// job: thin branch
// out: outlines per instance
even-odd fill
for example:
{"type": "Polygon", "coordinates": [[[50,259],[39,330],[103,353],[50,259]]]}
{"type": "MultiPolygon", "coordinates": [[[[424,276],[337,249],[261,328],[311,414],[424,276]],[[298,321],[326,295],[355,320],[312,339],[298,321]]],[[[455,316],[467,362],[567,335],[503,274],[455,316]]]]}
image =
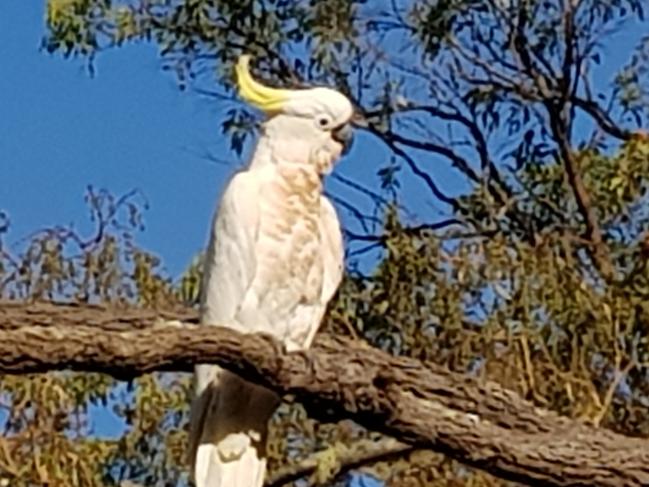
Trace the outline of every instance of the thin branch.
{"type": "MultiPolygon", "coordinates": [[[[538,70],[530,54],[534,49],[528,49],[528,38],[525,31],[529,20],[527,8],[528,8],[527,2],[524,2],[519,9],[511,39],[510,49],[518,61],[521,66],[521,70],[527,77],[533,81],[536,88],[543,98],[548,98],[552,97],[553,90],[551,81],[542,71],[538,70]]],[[[535,58],[543,60],[543,57],[539,53],[535,58]]],[[[552,71],[550,66],[543,62],[542,64],[552,71]]],[[[514,86],[521,83],[513,83],[514,86]]]]}
{"type": "Polygon", "coordinates": [[[331,176],[333,179],[350,188],[355,190],[368,197],[377,205],[384,205],[386,206],[390,204],[389,200],[380,194],[353,180],[335,171],[331,176]]]}
{"type": "MultiPolygon", "coordinates": [[[[449,218],[438,222],[422,224],[414,226],[406,227],[400,229],[400,235],[416,236],[420,235],[424,232],[429,231],[436,231],[451,226],[464,224],[461,221],[455,218],[449,218]]],[[[384,243],[390,238],[389,234],[374,235],[366,234],[359,234],[349,230],[343,230],[347,238],[352,241],[360,241],[384,243]]]]}
{"type": "Polygon", "coordinates": [[[456,199],[449,196],[442,192],[429,174],[421,169],[410,155],[396,145],[395,141],[389,139],[382,133],[372,126],[368,124],[367,130],[382,141],[398,156],[405,161],[412,172],[426,183],[431,192],[438,200],[451,206],[454,210],[459,212],[461,209],[456,199]]]}
{"type": "Polygon", "coordinates": [[[350,250],[346,253],[348,257],[357,257],[365,254],[375,250],[381,249],[383,247],[382,242],[375,241],[370,244],[354,250],[350,250]]]}
{"type": "MultiPolygon", "coordinates": [[[[422,105],[409,107],[401,112],[416,111],[423,111],[442,120],[458,122],[466,128],[474,139],[476,151],[480,160],[480,164],[483,171],[488,171],[489,179],[494,181],[497,185],[497,189],[490,186],[489,188],[492,195],[499,203],[503,203],[511,194],[511,190],[503,179],[498,169],[490,156],[486,137],[475,120],[472,120],[457,111],[450,112],[431,105],[422,105]]],[[[477,179],[471,178],[475,181],[480,181],[477,179]]]]}
{"type": "MultiPolygon", "coordinates": [[[[344,453],[337,455],[336,461],[340,464],[338,475],[370,465],[378,462],[391,460],[418,450],[416,446],[405,444],[391,438],[386,438],[379,441],[361,440],[348,447],[344,453]]],[[[318,468],[319,456],[318,453],[296,464],[284,466],[275,472],[273,476],[266,481],[266,487],[281,487],[313,473],[318,468]]]]}
{"type": "Polygon", "coordinates": [[[329,192],[325,192],[326,196],[334,202],[342,207],[352,216],[358,221],[362,228],[364,232],[369,232],[370,230],[368,226],[368,222],[374,225],[379,225],[382,223],[380,219],[372,215],[367,215],[363,213],[357,208],[352,204],[348,202],[342,198],[331,194],[329,192]]]}
{"type": "Polygon", "coordinates": [[[592,203],[579,169],[579,164],[575,155],[570,148],[566,124],[561,115],[562,108],[557,106],[552,102],[548,102],[546,106],[549,114],[551,126],[566,173],[568,183],[571,188],[577,204],[578,209],[584,221],[586,228],[585,236],[592,246],[591,255],[598,270],[606,280],[612,278],[614,272],[608,249],[592,203]]]}
{"type": "MultiPolygon", "coordinates": [[[[567,0],[563,2],[564,7],[563,18],[562,18],[564,30],[565,53],[561,71],[563,71],[559,80],[559,86],[564,104],[568,101],[570,95],[573,91],[572,86],[572,70],[575,64],[576,45],[575,38],[574,11],[573,4],[575,0],[567,0]]],[[[577,75],[575,82],[579,79],[577,75]]]]}
{"type": "Polygon", "coordinates": [[[393,132],[385,133],[385,137],[389,140],[405,146],[438,154],[446,158],[451,161],[453,167],[459,170],[473,181],[478,182],[480,181],[479,176],[475,173],[466,160],[458,155],[452,150],[445,146],[429,142],[419,141],[407,138],[393,132]]]}
{"type": "Polygon", "coordinates": [[[610,135],[621,140],[628,140],[632,138],[635,132],[624,129],[618,126],[611,118],[595,101],[574,96],[571,100],[574,105],[582,110],[592,117],[601,129],[610,135]]]}

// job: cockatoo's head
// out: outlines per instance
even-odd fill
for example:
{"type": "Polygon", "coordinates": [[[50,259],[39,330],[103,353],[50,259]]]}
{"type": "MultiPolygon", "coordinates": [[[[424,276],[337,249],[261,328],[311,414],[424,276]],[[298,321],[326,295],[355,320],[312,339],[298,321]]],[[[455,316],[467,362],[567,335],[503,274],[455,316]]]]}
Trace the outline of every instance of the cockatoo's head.
{"type": "Polygon", "coordinates": [[[250,56],[244,55],[239,60],[236,67],[237,80],[240,96],[252,105],[266,113],[268,117],[263,126],[264,133],[273,145],[273,154],[282,160],[288,162],[315,164],[319,173],[324,174],[331,170],[336,160],[350,148],[353,138],[353,134],[350,123],[353,113],[352,103],[345,96],[335,90],[323,87],[295,90],[270,88],[252,79],[249,69],[250,56]]]}

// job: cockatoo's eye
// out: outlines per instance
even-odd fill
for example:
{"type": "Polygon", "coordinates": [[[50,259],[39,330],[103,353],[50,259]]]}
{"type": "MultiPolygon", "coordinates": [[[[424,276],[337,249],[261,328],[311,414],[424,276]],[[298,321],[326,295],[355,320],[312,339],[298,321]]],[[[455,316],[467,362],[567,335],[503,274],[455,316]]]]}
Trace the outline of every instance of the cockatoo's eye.
{"type": "Polygon", "coordinates": [[[316,118],[316,124],[319,128],[323,130],[327,130],[331,128],[332,122],[331,118],[326,115],[321,115],[316,118]]]}

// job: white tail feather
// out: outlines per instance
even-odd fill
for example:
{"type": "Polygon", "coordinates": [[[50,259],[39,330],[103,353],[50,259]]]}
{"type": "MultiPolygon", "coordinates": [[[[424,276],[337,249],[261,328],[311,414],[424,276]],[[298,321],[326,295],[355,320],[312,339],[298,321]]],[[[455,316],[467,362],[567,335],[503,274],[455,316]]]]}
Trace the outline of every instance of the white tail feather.
{"type": "Polygon", "coordinates": [[[254,447],[248,447],[238,459],[226,461],[219,455],[217,446],[210,444],[203,444],[198,447],[196,459],[195,482],[197,487],[263,487],[266,462],[266,460],[259,457],[254,447]]]}
{"type": "Polygon", "coordinates": [[[237,376],[214,366],[203,366],[197,366],[197,396],[192,406],[190,433],[190,460],[196,487],[263,487],[266,463],[265,448],[268,421],[277,407],[279,400],[275,394],[261,387],[243,380],[237,376]]]}

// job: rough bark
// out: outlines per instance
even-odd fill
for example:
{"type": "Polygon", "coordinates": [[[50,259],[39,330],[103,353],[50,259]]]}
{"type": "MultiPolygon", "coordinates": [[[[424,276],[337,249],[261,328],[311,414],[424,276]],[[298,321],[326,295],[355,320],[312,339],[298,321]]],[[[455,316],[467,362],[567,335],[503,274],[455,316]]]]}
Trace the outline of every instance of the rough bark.
{"type": "MultiPolygon", "coordinates": [[[[224,328],[158,322],[154,312],[60,305],[0,303],[0,373],[20,374],[65,369],[108,373],[121,379],[157,370],[189,371],[196,362],[214,362],[279,393],[293,395],[315,415],[326,412],[340,418],[350,418],[370,429],[387,434],[403,442],[444,453],[468,465],[483,469],[499,477],[534,485],[557,486],[595,485],[610,486],[649,486],[649,442],[590,427],[537,408],[496,384],[483,382],[408,358],[394,357],[361,342],[323,335],[309,352],[287,353],[271,337],[259,335],[242,335],[224,328]]],[[[175,315],[167,312],[162,318],[194,319],[194,313],[182,311],[175,315]]]]}

